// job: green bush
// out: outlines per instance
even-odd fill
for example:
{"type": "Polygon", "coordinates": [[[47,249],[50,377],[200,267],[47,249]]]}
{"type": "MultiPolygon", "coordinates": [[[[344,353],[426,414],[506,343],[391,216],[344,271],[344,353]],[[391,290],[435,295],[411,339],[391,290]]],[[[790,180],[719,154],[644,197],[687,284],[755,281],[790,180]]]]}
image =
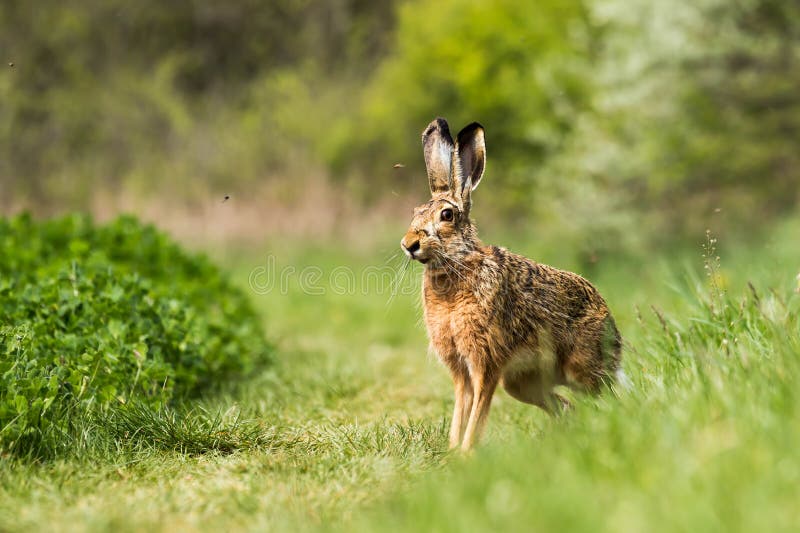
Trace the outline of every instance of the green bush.
{"type": "Polygon", "coordinates": [[[246,374],[269,360],[270,349],[263,336],[259,319],[246,298],[206,257],[189,254],[152,226],[143,226],[131,217],[123,217],[106,226],[95,226],[89,218],[78,215],[39,223],[25,215],[0,222],[0,441],[0,449],[22,449],[46,435],[64,431],[74,413],[97,412],[133,403],[157,408],[198,392],[214,384],[246,374]]]}

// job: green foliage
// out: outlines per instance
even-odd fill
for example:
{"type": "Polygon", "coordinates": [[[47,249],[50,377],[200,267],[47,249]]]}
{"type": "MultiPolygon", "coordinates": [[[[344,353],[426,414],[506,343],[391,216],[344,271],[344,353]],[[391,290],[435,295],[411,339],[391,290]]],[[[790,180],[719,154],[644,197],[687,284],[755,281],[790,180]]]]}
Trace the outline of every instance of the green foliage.
{"type": "Polygon", "coordinates": [[[126,216],[100,228],[81,215],[37,223],[25,215],[0,222],[0,431],[2,448],[25,448],[67,430],[71,415],[134,403],[157,407],[252,371],[257,365],[268,362],[269,351],[258,320],[246,296],[203,256],[187,254],[163,234],[126,216]]]}
{"type": "Polygon", "coordinates": [[[289,196],[303,196],[310,181],[333,180],[337,192],[371,202],[394,192],[425,191],[418,134],[431,118],[442,114],[456,127],[477,119],[486,126],[489,162],[478,208],[513,221],[536,219],[537,231],[579,249],[587,257],[641,248],[649,242],[704,230],[714,212],[718,227],[753,232],[738,212],[778,215],[797,207],[798,157],[793,141],[800,127],[799,68],[800,6],[781,0],[626,0],[536,1],[352,2],[235,0],[220,6],[206,0],[164,2],[25,2],[14,0],[0,11],[0,46],[14,65],[0,71],[0,209],[21,204],[45,211],[63,206],[88,208],[110,189],[141,197],[178,193],[191,204],[214,192],[252,198],[249,192],[266,181],[289,196]],[[407,170],[391,169],[399,161],[407,170]]]}
{"type": "MultiPolygon", "coordinates": [[[[536,189],[535,176],[530,170],[558,150],[571,129],[577,115],[586,110],[591,94],[590,66],[599,43],[597,30],[591,25],[585,2],[540,1],[530,10],[513,1],[477,2],[466,0],[451,0],[442,2],[409,2],[400,6],[394,46],[367,88],[361,111],[352,130],[343,135],[351,145],[368,147],[379,162],[388,155],[420,165],[419,133],[434,116],[445,116],[456,129],[478,119],[486,128],[490,141],[490,171],[494,189],[502,192],[491,196],[516,201],[529,200],[536,189]]],[[[342,156],[347,158],[350,150],[343,150],[342,156]]],[[[356,164],[365,165],[360,157],[356,164]]]]}
{"type": "MultiPolygon", "coordinates": [[[[238,0],[221,5],[205,0],[190,0],[166,4],[153,0],[131,3],[119,0],[67,2],[47,0],[35,6],[23,0],[9,0],[0,11],[0,47],[3,51],[0,91],[0,203],[29,200],[31,206],[87,207],[97,189],[124,187],[135,192],[164,188],[164,176],[170,174],[170,186],[184,187],[186,197],[219,183],[224,178],[229,191],[290,163],[289,158],[307,139],[271,120],[271,111],[282,109],[284,91],[261,92],[261,86],[280,87],[282,78],[299,78],[307,90],[328,76],[339,78],[365,72],[384,48],[393,19],[392,3],[356,2],[238,0]],[[285,137],[294,150],[286,150],[285,137]]],[[[303,108],[290,102],[290,108],[305,112],[291,126],[313,118],[319,107],[303,108]]],[[[330,112],[338,111],[340,102],[324,104],[330,112]]]]}

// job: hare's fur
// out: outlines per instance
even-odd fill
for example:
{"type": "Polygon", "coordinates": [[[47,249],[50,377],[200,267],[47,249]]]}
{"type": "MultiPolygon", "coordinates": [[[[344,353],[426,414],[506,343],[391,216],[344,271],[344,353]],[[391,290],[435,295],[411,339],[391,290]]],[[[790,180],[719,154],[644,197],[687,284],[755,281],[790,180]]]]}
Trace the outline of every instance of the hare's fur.
{"type": "Polygon", "coordinates": [[[432,199],[415,209],[414,218],[401,243],[408,256],[425,264],[423,283],[424,316],[432,348],[450,371],[455,385],[455,406],[450,434],[450,447],[471,448],[484,426],[493,394],[499,383],[514,398],[551,411],[567,401],[554,394],[553,388],[560,385],[592,392],[615,380],[620,372],[621,338],[605,301],[591,284],[579,275],[538,263],[499,247],[484,245],[479,239],[469,217],[471,194],[481,179],[486,161],[482,127],[475,122],[461,131],[455,144],[452,140],[445,120],[436,118],[424,132],[423,143],[432,199]]]}

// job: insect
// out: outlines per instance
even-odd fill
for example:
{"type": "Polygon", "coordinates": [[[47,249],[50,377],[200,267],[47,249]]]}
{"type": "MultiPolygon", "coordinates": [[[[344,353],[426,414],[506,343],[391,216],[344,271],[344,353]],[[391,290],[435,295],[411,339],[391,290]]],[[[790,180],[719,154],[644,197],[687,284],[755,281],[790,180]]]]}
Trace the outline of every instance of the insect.
{"type": "Polygon", "coordinates": [[[471,449],[484,427],[496,386],[501,385],[513,398],[553,412],[570,403],[554,390],[557,385],[597,393],[603,385],[618,380],[624,385],[627,379],[621,371],[621,338],[606,302],[591,283],[574,273],[544,265],[499,247],[483,245],[471,220],[472,195],[484,175],[486,152],[483,127],[475,122],[463,128],[453,142],[446,120],[439,118],[430,123],[422,135],[423,151],[432,199],[415,208],[412,220],[400,246],[409,258],[424,264],[422,291],[424,316],[431,347],[450,372],[454,384],[455,402],[449,437],[450,448],[471,449]]]}
{"type": "Polygon", "coordinates": [[[398,169],[406,167],[405,166],[405,165],[401,163],[395,163],[393,166],[394,169],[398,169]]]}
{"type": "Polygon", "coordinates": [[[231,196],[229,195],[225,195],[222,201],[223,204],[229,200],[230,200],[231,196]]]}

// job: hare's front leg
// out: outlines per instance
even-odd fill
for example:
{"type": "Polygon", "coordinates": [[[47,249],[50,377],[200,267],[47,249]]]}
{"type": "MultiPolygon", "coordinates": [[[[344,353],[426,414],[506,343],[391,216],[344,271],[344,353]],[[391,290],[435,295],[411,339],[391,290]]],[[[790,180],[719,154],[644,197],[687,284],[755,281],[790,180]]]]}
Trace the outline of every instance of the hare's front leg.
{"type": "Polygon", "coordinates": [[[455,405],[449,435],[449,449],[457,448],[461,440],[462,429],[467,423],[473,401],[473,393],[472,386],[467,369],[464,367],[454,370],[452,373],[454,384],[455,405]]]}
{"type": "Polygon", "coordinates": [[[473,391],[473,398],[471,411],[462,443],[462,450],[467,451],[471,449],[475,442],[481,435],[487,419],[492,398],[499,380],[498,374],[487,369],[482,369],[482,371],[474,372],[470,375],[473,391]]]}

